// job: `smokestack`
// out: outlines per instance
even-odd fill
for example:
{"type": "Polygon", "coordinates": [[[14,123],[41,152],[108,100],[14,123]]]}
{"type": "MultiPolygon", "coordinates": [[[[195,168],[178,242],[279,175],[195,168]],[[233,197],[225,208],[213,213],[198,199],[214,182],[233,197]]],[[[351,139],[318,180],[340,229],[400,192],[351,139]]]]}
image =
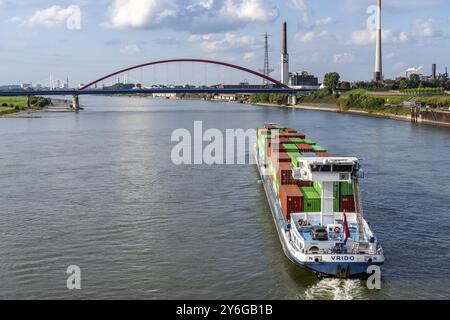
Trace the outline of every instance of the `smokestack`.
{"type": "Polygon", "coordinates": [[[432,64],[432,78],[433,80],[437,78],[436,76],[437,76],[436,72],[437,74],[436,64],[432,64]]]}
{"type": "Polygon", "coordinates": [[[381,21],[382,17],[381,12],[382,9],[381,4],[381,0],[377,0],[377,20],[376,41],[376,52],[375,71],[373,76],[373,80],[376,81],[382,81],[383,79],[382,68],[382,25],[381,21]]]}
{"type": "Polygon", "coordinates": [[[281,82],[284,84],[288,85],[289,83],[289,56],[287,46],[287,24],[285,21],[283,24],[283,41],[282,45],[281,64],[281,82]]]}

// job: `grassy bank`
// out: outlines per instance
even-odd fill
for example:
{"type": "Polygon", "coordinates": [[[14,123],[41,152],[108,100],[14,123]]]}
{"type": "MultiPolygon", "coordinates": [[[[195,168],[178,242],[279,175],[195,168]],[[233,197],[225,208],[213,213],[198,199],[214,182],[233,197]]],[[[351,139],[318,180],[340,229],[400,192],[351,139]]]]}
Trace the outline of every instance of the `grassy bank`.
{"type": "MultiPolygon", "coordinates": [[[[27,101],[27,97],[0,97],[0,116],[17,113],[24,111],[28,109],[27,101]]],[[[40,97],[32,97],[31,102],[31,106],[33,110],[38,110],[46,107],[52,104],[51,99],[40,97]]]]}
{"type": "Polygon", "coordinates": [[[341,111],[359,111],[366,112],[370,114],[385,115],[406,116],[410,115],[411,111],[410,107],[404,106],[404,102],[419,102],[434,109],[442,109],[447,110],[450,106],[450,97],[446,94],[438,96],[434,95],[428,96],[413,96],[402,94],[384,94],[381,91],[376,93],[361,89],[356,89],[340,95],[330,93],[326,88],[307,96],[301,97],[297,100],[301,104],[312,103],[334,105],[341,111]]]}

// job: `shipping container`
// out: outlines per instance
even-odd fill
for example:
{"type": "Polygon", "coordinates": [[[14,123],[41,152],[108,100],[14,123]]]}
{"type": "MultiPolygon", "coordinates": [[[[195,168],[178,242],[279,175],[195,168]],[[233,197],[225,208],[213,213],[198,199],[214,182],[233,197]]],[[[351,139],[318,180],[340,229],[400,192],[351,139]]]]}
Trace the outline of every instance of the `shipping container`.
{"type": "Polygon", "coordinates": [[[306,144],[310,145],[314,145],[317,143],[313,140],[309,139],[305,139],[304,142],[306,144]]]}
{"type": "Polygon", "coordinates": [[[291,158],[291,163],[294,167],[298,167],[298,158],[301,158],[302,156],[302,154],[298,152],[288,152],[288,154],[291,158]]]}
{"type": "Polygon", "coordinates": [[[304,143],[305,140],[300,138],[289,138],[291,142],[292,143],[297,144],[304,143]]]}
{"type": "Polygon", "coordinates": [[[289,153],[292,152],[299,152],[299,150],[295,144],[291,144],[283,143],[282,145],[285,151],[289,153]]]}
{"type": "MultiPolygon", "coordinates": [[[[277,152],[273,151],[271,157],[274,169],[277,170],[279,165],[279,163],[289,163],[291,162],[291,158],[290,157],[287,153],[281,152],[277,152]]],[[[276,170],[274,174],[276,175],[276,170]]]]}
{"type": "Polygon", "coordinates": [[[315,181],[313,184],[314,189],[318,192],[319,195],[323,194],[322,193],[322,183],[319,181],[315,181]]]}
{"type": "Polygon", "coordinates": [[[278,141],[280,144],[290,144],[291,142],[289,138],[279,138],[278,141]]]}
{"type": "Polygon", "coordinates": [[[350,196],[354,195],[353,184],[352,182],[341,182],[340,184],[340,188],[339,195],[342,196],[350,196]]]}
{"type": "Polygon", "coordinates": [[[299,188],[304,187],[313,187],[313,182],[311,181],[297,181],[297,185],[299,188]]]}
{"type": "Polygon", "coordinates": [[[304,211],[307,212],[321,212],[321,198],[320,196],[314,188],[315,187],[302,187],[301,190],[304,196],[304,211]]]}
{"type": "Polygon", "coordinates": [[[341,212],[340,209],[340,200],[339,198],[335,198],[334,201],[334,212],[341,212]]]}
{"type": "Polygon", "coordinates": [[[280,185],[296,185],[296,181],[293,177],[292,169],[290,164],[286,163],[280,163],[278,168],[277,177],[280,183],[280,185]]]}
{"type": "Polygon", "coordinates": [[[298,133],[298,131],[292,128],[286,128],[285,127],[284,132],[289,133],[298,133]]]}
{"type": "Polygon", "coordinates": [[[340,201],[340,207],[341,211],[339,212],[343,212],[352,213],[356,211],[355,204],[355,200],[354,196],[341,196],[340,201]]]}
{"type": "Polygon", "coordinates": [[[305,135],[301,133],[286,133],[282,132],[280,133],[274,133],[272,134],[274,138],[280,137],[291,138],[296,138],[305,139],[305,135]]]}
{"type": "Polygon", "coordinates": [[[291,214],[296,213],[303,212],[304,198],[302,193],[297,186],[280,186],[280,199],[282,211],[285,218],[287,222],[290,222],[291,214]]]}
{"type": "Polygon", "coordinates": [[[314,152],[318,153],[316,152],[327,152],[327,150],[321,146],[317,145],[312,145],[312,147],[314,151],[314,152]]]}
{"type": "Polygon", "coordinates": [[[312,147],[310,145],[306,144],[298,144],[296,145],[297,147],[300,151],[300,152],[304,153],[305,152],[312,152],[314,151],[312,147]]]}
{"type": "Polygon", "coordinates": [[[335,199],[339,199],[340,197],[340,183],[338,182],[334,182],[334,197],[335,199]]]}
{"type": "Polygon", "coordinates": [[[332,157],[332,155],[330,153],[326,152],[316,152],[316,157],[325,157],[323,158],[328,157],[332,157]]]}
{"type": "Polygon", "coordinates": [[[303,157],[307,158],[316,157],[316,153],[312,152],[302,152],[303,157]]]}

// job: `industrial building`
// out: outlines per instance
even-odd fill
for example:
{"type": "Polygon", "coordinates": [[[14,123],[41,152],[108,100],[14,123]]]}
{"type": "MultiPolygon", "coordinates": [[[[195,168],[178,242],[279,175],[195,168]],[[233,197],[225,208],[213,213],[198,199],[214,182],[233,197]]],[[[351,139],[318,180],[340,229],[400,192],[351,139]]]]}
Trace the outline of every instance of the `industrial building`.
{"type": "Polygon", "coordinates": [[[289,73],[289,86],[293,87],[300,86],[319,86],[318,78],[313,75],[310,74],[306,71],[303,71],[299,72],[289,73]]]}

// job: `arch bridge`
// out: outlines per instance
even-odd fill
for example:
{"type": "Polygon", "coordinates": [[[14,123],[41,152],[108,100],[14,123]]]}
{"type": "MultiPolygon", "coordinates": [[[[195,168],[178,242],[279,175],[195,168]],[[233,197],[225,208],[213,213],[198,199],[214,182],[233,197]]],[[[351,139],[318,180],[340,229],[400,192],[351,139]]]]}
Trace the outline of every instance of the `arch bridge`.
{"type": "Polygon", "coordinates": [[[267,93],[280,93],[287,94],[294,98],[294,96],[312,92],[308,89],[294,89],[273,78],[256,71],[237,65],[219,61],[202,59],[171,59],[169,60],[162,60],[150,62],[133,66],[113,72],[92,81],[78,89],[56,90],[13,91],[0,91],[0,96],[27,96],[29,101],[31,96],[42,96],[73,95],[73,107],[79,109],[79,95],[115,95],[152,94],[156,93],[161,94],[169,93],[218,94],[244,94],[267,93]],[[165,87],[146,89],[128,89],[124,90],[116,89],[92,89],[93,86],[105,80],[126,72],[151,66],[163,64],[170,64],[173,63],[197,63],[223,66],[227,68],[238,70],[258,77],[272,83],[268,86],[230,86],[222,88],[214,87],[182,88],[169,88],[165,87]]]}

